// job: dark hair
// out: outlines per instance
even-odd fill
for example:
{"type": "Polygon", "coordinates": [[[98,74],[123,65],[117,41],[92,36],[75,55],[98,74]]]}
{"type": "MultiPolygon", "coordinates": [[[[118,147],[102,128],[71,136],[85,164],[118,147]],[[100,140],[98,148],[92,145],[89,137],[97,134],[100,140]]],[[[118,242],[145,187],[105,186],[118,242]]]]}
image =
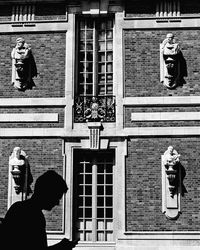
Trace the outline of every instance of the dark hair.
{"type": "Polygon", "coordinates": [[[67,192],[68,188],[66,183],[62,176],[57,173],[53,170],[49,170],[45,172],[45,173],[38,177],[35,183],[34,189],[34,193],[37,195],[45,195],[52,194],[50,195],[57,194],[63,194],[67,192]]]}

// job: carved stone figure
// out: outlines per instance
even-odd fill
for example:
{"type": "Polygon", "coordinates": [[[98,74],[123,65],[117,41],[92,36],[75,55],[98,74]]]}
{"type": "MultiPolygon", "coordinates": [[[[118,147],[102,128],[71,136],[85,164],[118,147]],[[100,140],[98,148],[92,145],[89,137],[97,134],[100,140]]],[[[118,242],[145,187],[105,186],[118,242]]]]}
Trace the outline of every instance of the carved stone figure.
{"type": "Polygon", "coordinates": [[[163,157],[163,163],[165,167],[166,171],[167,178],[169,182],[169,190],[171,197],[173,197],[176,191],[178,183],[179,167],[178,163],[179,163],[180,154],[178,154],[176,150],[171,146],[169,146],[167,150],[164,154],[163,157]]]}
{"type": "Polygon", "coordinates": [[[167,88],[171,89],[175,88],[180,85],[183,85],[184,81],[183,77],[188,75],[187,74],[186,64],[181,51],[179,44],[175,42],[173,33],[168,33],[166,37],[160,46],[160,67],[161,81],[167,88]]]}
{"type": "Polygon", "coordinates": [[[29,166],[26,153],[19,147],[15,147],[10,157],[9,158],[9,164],[11,172],[12,175],[15,183],[15,186],[14,186],[16,194],[19,194],[20,192],[24,192],[28,195],[32,192],[30,186],[33,181],[33,179],[30,170],[30,166],[29,166]]]}
{"type": "Polygon", "coordinates": [[[37,70],[34,58],[30,47],[25,41],[23,38],[20,37],[16,39],[16,45],[13,49],[11,53],[12,63],[12,83],[15,88],[21,91],[25,91],[27,89],[32,89],[33,85],[34,87],[35,85],[32,78],[37,76],[37,70]]]}

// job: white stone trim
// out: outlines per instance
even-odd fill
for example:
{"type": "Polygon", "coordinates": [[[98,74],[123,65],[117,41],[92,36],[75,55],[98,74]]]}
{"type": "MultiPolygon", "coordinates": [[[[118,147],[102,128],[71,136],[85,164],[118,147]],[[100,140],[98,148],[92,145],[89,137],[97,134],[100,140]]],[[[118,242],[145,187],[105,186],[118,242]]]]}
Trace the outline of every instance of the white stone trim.
{"type": "Polygon", "coordinates": [[[114,36],[113,43],[114,41],[113,56],[113,73],[114,71],[113,78],[113,93],[116,97],[116,124],[117,130],[121,130],[123,127],[123,106],[122,106],[124,91],[124,85],[123,87],[124,78],[123,80],[124,75],[123,54],[123,33],[122,29],[123,17],[123,13],[119,13],[121,12],[115,14],[114,31],[114,36]]]}
{"type": "Polygon", "coordinates": [[[166,96],[168,97],[125,97],[123,100],[123,105],[126,106],[146,106],[169,105],[169,106],[176,105],[178,106],[183,105],[196,105],[200,104],[200,96],[177,96],[172,97],[166,96]]]}
{"type": "Polygon", "coordinates": [[[194,120],[200,120],[200,112],[139,112],[136,113],[131,113],[131,121],[169,121],[194,120]]]}
{"type": "Polygon", "coordinates": [[[174,28],[198,28],[200,25],[200,18],[199,16],[191,17],[183,17],[176,19],[172,17],[172,18],[166,17],[168,18],[163,18],[162,22],[158,22],[156,21],[160,19],[157,19],[156,16],[152,18],[129,17],[131,18],[127,17],[124,18],[123,29],[146,29],[151,28],[149,29],[174,28]]]}
{"type": "Polygon", "coordinates": [[[166,232],[160,231],[151,231],[153,232],[147,231],[125,231],[123,236],[122,239],[129,239],[127,238],[136,239],[158,239],[167,239],[165,240],[180,239],[184,240],[191,239],[195,239],[200,240],[200,231],[164,231],[166,232]]]}
{"type": "Polygon", "coordinates": [[[66,136],[65,129],[63,128],[0,128],[0,136],[3,137],[17,137],[15,138],[24,137],[59,137],[66,136]]]}
{"type": "Polygon", "coordinates": [[[66,32],[68,29],[68,22],[65,20],[57,21],[53,21],[45,20],[47,21],[43,21],[19,22],[14,22],[0,23],[0,33],[13,33],[24,32],[22,33],[31,32],[43,32],[47,31],[49,32],[53,31],[62,32],[66,32]]]}
{"type": "Polygon", "coordinates": [[[27,107],[42,106],[66,106],[67,104],[67,102],[65,98],[1,98],[0,101],[0,108],[5,107],[14,107],[23,106],[27,107]]]}
{"type": "Polygon", "coordinates": [[[58,113],[8,113],[4,114],[0,114],[0,123],[3,122],[58,122],[58,113]]]}
{"type": "Polygon", "coordinates": [[[189,136],[196,135],[200,135],[200,127],[194,126],[189,127],[189,126],[187,127],[138,127],[128,128],[124,128],[124,135],[129,136],[178,136],[176,135],[181,136],[183,135],[186,136],[191,135],[189,136]]]}
{"type": "MultiPolygon", "coordinates": [[[[114,222],[114,227],[115,229],[114,236],[117,240],[119,234],[120,236],[125,230],[125,158],[127,154],[127,140],[119,140],[117,141],[110,139],[109,146],[111,149],[115,149],[115,162],[114,181],[113,185],[114,185],[114,198],[113,202],[114,214],[115,221],[114,222]]],[[[72,219],[73,210],[72,212],[73,206],[73,155],[74,149],[88,149],[87,144],[84,139],[79,142],[65,142],[66,167],[66,181],[68,185],[69,189],[66,198],[66,207],[65,211],[66,211],[65,217],[66,223],[66,230],[65,234],[67,238],[72,239],[72,227],[73,223],[72,219]]],[[[98,249],[114,249],[113,243],[105,242],[101,243],[95,242],[97,243],[83,243],[76,248],[84,249],[86,247],[85,249],[94,249],[94,247],[98,249]]],[[[53,243],[53,241],[50,242],[53,243]]]]}

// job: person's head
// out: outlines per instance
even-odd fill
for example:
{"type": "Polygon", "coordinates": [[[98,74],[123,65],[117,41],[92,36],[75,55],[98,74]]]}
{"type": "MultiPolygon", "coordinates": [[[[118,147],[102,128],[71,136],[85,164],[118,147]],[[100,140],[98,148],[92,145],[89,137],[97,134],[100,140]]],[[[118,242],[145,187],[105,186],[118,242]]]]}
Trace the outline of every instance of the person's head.
{"type": "Polygon", "coordinates": [[[168,149],[169,153],[172,154],[174,149],[173,146],[169,146],[168,149]]]}
{"type": "Polygon", "coordinates": [[[40,204],[41,208],[47,210],[51,210],[54,206],[58,205],[61,198],[62,198],[63,194],[67,192],[68,188],[66,183],[62,176],[52,170],[49,170],[40,176],[39,176],[35,183],[33,196],[35,197],[40,204]]]}
{"type": "Polygon", "coordinates": [[[13,149],[13,153],[14,157],[19,158],[20,157],[21,149],[20,147],[16,147],[13,149]]]}
{"type": "Polygon", "coordinates": [[[169,43],[173,43],[174,35],[172,33],[168,33],[166,36],[167,40],[169,43]]]}
{"type": "Polygon", "coordinates": [[[20,37],[16,39],[16,47],[18,48],[22,48],[25,42],[26,41],[22,38],[20,37]]]}

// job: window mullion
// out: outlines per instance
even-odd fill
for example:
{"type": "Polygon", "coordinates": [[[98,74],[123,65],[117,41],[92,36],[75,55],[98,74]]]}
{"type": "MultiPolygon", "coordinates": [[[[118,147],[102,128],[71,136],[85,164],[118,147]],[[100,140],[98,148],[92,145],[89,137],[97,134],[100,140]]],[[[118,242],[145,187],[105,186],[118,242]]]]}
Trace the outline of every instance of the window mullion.
{"type": "Polygon", "coordinates": [[[96,242],[97,240],[97,166],[95,163],[92,167],[92,225],[93,237],[92,235],[93,239],[93,242],[96,242]]]}
{"type": "Polygon", "coordinates": [[[97,88],[98,88],[97,84],[97,80],[98,68],[97,70],[98,64],[98,34],[96,25],[96,21],[94,19],[93,26],[93,49],[94,47],[93,52],[93,95],[96,96],[97,96],[97,88]]]}
{"type": "Polygon", "coordinates": [[[87,74],[86,68],[87,58],[87,26],[85,21],[84,31],[85,29],[84,44],[85,45],[84,48],[85,48],[84,51],[84,95],[86,95],[87,91],[86,92],[87,86],[87,82],[86,78],[87,74]]]}

